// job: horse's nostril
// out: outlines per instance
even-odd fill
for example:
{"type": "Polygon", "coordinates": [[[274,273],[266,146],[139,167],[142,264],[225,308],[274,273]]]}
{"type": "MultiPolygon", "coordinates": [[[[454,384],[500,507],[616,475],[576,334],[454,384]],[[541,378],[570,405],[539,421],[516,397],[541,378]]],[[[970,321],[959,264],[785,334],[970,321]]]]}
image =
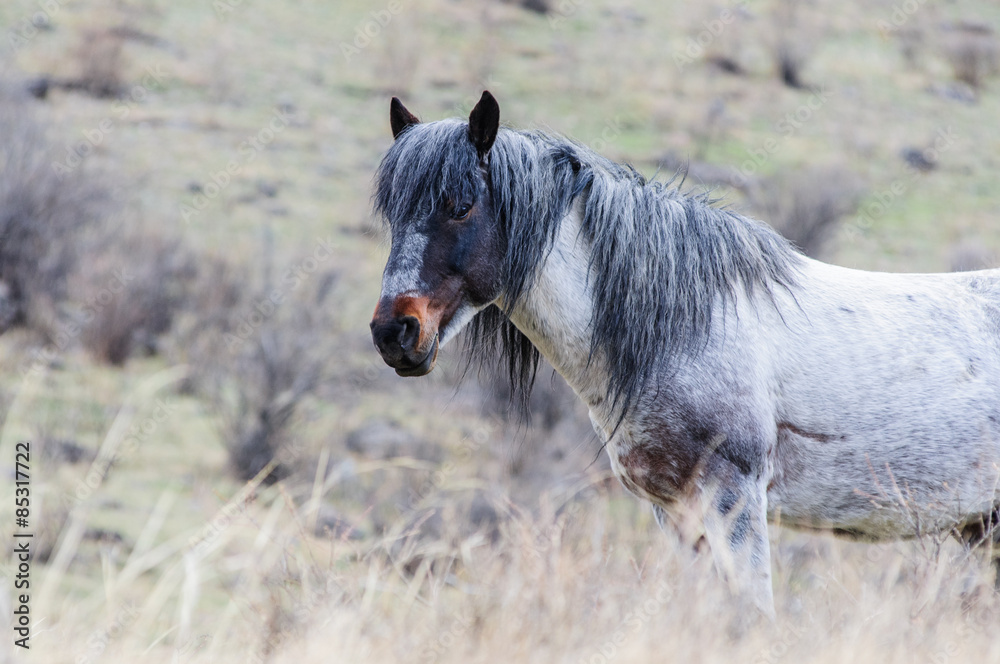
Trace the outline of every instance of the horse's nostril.
{"type": "Polygon", "coordinates": [[[400,319],[401,329],[397,338],[400,346],[404,351],[410,351],[414,349],[419,338],[420,328],[419,320],[412,316],[407,316],[400,319]]]}
{"type": "Polygon", "coordinates": [[[408,356],[415,351],[419,342],[421,328],[419,319],[413,316],[401,316],[388,321],[372,324],[372,338],[377,349],[385,361],[391,365],[404,361],[409,361],[408,356]]]}

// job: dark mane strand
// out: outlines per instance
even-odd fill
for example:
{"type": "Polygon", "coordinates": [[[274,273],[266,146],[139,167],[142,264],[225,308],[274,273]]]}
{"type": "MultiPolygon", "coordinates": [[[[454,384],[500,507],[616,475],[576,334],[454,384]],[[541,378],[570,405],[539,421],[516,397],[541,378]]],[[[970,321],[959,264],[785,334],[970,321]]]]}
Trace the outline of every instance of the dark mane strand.
{"type": "Polygon", "coordinates": [[[531,341],[513,325],[505,313],[495,305],[491,305],[477,314],[462,333],[464,347],[469,364],[478,366],[481,371],[495,370],[499,364],[509,378],[511,389],[511,399],[518,412],[527,420],[529,413],[528,403],[536,376],[540,354],[531,341]]]}

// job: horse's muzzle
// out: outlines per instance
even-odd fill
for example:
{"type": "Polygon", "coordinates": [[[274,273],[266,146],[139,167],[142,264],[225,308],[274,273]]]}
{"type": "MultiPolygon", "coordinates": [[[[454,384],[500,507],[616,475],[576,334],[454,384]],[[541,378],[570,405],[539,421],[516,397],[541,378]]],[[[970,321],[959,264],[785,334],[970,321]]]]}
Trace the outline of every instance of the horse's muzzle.
{"type": "Polygon", "coordinates": [[[416,365],[411,367],[406,365],[393,367],[398,375],[403,377],[420,376],[428,374],[433,368],[436,362],[439,344],[438,335],[435,335],[431,349],[425,355],[423,359],[416,365]]]}
{"type": "Polygon", "coordinates": [[[373,320],[370,325],[375,346],[385,362],[401,376],[424,376],[432,370],[436,361],[439,346],[438,335],[435,333],[430,343],[421,344],[425,347],[420,349],[421,329],[420,321],[415,316],[401,316],[385,321],[373,320]]]}

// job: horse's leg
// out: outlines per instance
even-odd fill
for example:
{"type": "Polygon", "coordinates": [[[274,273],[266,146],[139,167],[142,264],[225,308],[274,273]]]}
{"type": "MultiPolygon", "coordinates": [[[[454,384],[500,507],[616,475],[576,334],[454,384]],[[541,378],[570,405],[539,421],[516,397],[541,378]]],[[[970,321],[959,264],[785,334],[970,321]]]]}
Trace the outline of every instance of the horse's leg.
{"type": "Polygon", "coordinates": [[[995,591],[1000,592],[1000,507],[993,510],[991,514],[985,515],[979,520],[969,524],[962,528],[959,534],[959,539],[970,549],[979,549],[985,547],[989,549],[989,555],[995,575],[994,582],[995,591]]]}
{"type": "Polygon", "coordinates": [[[979,546],[988,548],[988,554],[994,570],[994,587],[995,591],[1000,592],[1000,522],[1000,509],[995,509],[990,516],[988,522],[984,524],[980,535],[979,546]]]}
{"type": "Polygon", "coordinates": [[[990,554],[995,575],[994,580],[994,588],[996,592],[1000,592],[1000,507],[993,510],[990,519],[990,530],[988,540],[991,544],[990,550],[990,554]]]}
{"type": "Polygon", "coordinates": [[[690,523],[690,519],[679,518],[657,503],[651,503],[654,517],[661,531],[665,533],[674,533],[678,535],[682,543],[690,547],[692,553],[698,555],[704,552],[705,546],[704,528],[702,524],[695,525],[690,523]]]}
{"type": "Polygon", "coordinates": [[[667,514],[663,507],[655,503],[651,503],[654,517],[661,531],[667,532],[669,521],[668,515],[667,514]]]}
{"type": "Polygon", "coordinates": [[[774,618],[774,609],[769,541],[767,524],[766,481],[762,478],[755,479],[739,472],[728,462],[724,462],[712,472],[706,473],[698,491],[705,536],[715,563],[737,595],[752,602],[761,612],[770,618],[774,618]]]}

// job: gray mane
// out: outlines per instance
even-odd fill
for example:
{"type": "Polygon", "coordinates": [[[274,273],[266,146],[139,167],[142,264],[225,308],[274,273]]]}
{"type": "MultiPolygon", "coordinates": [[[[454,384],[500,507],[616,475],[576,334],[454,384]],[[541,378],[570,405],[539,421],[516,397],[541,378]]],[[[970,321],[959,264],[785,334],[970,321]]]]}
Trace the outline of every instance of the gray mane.
{"type": "MultiPolygon", "coordinates": [[[[668,182],[647,180],[630,166],[617,164],[572,141],[544,133],[501,129],[489,154],[487,169],[489,188],[500,229],[508,244],[503,276],[505,312],[492,305],[475,317],[465,338],[468,346],[481,361],[505,356],[514,386],[526,400],[539,356],[528,340],[506,318],[531,286],[573,201],[583,196],[582,231],[592,248],[594,313],[590,357],[601,356],[610,370],[610,402],[624,418],[655,369],[669,372],[706,344],[716,305],[727,306],[739,292],[772,294],[776,288],[792,288],[801,256],[780,235],[762,223],[728,210],[713,207],[706,195],[688,196],[668,182]]],[[[422,219],[449,198],[476,199],[479,163],[464,122],[450,120],[411,126],[396,141],[383,160],[376,175],[375,210],[392,226],[422,219]]]]}

